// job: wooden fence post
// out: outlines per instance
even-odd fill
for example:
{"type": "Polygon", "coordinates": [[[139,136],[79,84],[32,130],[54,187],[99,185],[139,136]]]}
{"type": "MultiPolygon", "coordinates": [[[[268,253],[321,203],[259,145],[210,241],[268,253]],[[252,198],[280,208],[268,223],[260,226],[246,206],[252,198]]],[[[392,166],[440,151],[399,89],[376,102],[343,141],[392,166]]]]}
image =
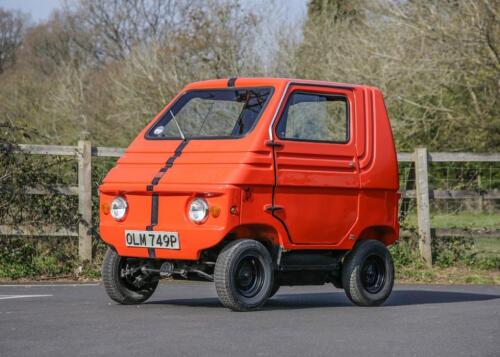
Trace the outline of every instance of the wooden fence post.
{"type": "Polygon", "coordinates": [[[426,148],[417,148],[415,151],[415,174],[416,188],[417,210],[419,241],[419,247],[420,253],[425,262],[428,267],[432,266],[431,234],[429,197],[428,172],[428,154],[426,148]]]}
{"type": "MultiPolygon", "coordinates": [[[[410,168],[406,176],[404,191],[407,193],[408,191],[416,189],[415,188],[415,164],[412,160],[412,162],[410,162],[410,168]]],[[[404,220],[407,216],[411,206],[411,198],[407,197],[403,197],[401,203],[399,215],[400,220],[404,220]]]]}
{"type": "Polygon", "coordinates": [[[90,141],[78,141],[78,152],[77,156],[78,160],[78,209],[82,222],[79,223],[78,231],[79,241],[79,258],[81,262],[92,262],[92,236],[90,233],[92,213],[92,192],[91,161],[91,145],[90,141]]]}

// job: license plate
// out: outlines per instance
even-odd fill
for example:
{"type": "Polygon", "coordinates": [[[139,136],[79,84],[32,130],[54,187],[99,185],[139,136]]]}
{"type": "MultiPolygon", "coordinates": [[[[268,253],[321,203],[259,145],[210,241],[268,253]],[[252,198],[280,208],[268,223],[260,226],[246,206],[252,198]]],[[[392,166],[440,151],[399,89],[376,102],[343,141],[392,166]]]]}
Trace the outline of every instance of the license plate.
{"type": "Polygon", "coordinates": [[[125,242],[128,247],[145,247],[150,248],[169,249],[173,249],[177,250],[180,249],[180,244],[178,234],[177,232],[148,231],[127,230],[125,232],[125,242]]]}

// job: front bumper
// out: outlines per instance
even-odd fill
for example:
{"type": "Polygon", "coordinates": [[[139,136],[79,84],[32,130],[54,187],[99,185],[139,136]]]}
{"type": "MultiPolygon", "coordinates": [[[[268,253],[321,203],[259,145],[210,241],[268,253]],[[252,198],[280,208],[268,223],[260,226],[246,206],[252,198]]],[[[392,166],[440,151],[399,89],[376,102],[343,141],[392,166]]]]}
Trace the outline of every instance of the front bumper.
{"type": "MultiPolygon", "coordinates": [[[[206,191],[190,190],[159,192],[154,192],[158,197],[158,223],[152,227],[152,231],[160,231],[177,232],[179,236],[180,249],[174,250],[158,248],[154,249],[154,258],[163,259],[198,260],[202,251],[216,245],[225,238],[228,233],[240,224],[240,219],[241,189],[234,187],[220,187],[206,191]],[[209,216],[204,224],[196,224],[190,221],[187,215],[188,204],[196,196],[204,196],[209,206],[209,216]],[[236,207],[231,214],[231,207],[236,207]]],[[[123,190],[106,190],[106,187],[100,187],[100,234],[103,241],[114,247],[120,256],[137,257],[146,258],[151,257],[149,249],[141,247],[127,247],[125,241],[125,230],[146,230],[151,226],[153,213],[151,192],[142,192],[128,193],[123,190]],[[110,214],[106,214],[103,208],[110,203],[117,194],[124,196],[128,202],[129,209],[124,221],[115,221],[110,214]]]]}

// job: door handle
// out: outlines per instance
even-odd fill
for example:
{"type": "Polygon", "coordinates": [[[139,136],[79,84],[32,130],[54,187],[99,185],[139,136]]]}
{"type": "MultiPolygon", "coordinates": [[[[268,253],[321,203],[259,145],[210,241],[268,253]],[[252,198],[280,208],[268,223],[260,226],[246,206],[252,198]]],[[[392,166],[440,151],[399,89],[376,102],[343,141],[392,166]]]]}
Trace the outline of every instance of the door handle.
{"type": "Polygon", "coordinates": [[[283,147],[283,144],[279,142],[277,142],[273,140],[267,140],[265,143],[266,146],[272,147],[279,148],[283,147]]]}

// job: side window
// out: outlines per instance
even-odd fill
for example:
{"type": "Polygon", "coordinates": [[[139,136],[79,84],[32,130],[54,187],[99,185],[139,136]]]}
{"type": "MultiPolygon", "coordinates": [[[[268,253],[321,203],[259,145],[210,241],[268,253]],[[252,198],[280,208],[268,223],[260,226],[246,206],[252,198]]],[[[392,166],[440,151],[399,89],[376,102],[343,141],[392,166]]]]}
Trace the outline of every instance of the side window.
{"type": "Polygon", "coordinates": [[[282,139],[311,141],[334,142],[346,143],[349,139],[347,99],[343,96],[295,92],[290,97],[284,112],[277,126],[277,136],[282,139]]]}

